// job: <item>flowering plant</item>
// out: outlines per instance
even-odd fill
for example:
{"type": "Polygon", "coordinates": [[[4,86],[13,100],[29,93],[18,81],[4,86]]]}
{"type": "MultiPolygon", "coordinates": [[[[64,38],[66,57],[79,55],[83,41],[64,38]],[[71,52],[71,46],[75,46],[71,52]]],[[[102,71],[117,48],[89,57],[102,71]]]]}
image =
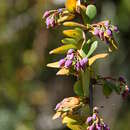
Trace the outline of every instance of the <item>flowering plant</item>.
{"type": "Polygon", "coordinates": [[[56,111],[55,116],[54,114],[53,119],[60,118],[62,119],[62,123],[66,124],[70,129],[75,130],[107,130],[111,129],[108,126],[99,115],[98,108],[93,106],[93,87],[101,84],[103,92],[106,97],[109,97],[113,90],[118,94],[122,95],[123,99],[124,99],[128,96],[130,91],[124,78],[122,77],[117,78],[109,77],[104,77],[96,73],[93,67],[94,63],[96,60],[108,57],[113,51],[118,50],[118,45],[114,38],[113,34],[119,32],[118,27],[111,24],[110,20],[106,20],[101,22],[95,23],[93,21],[96,16],[97,12],[96,6],[94,5],[94,1],[90,0],[66,0],[65,7],[59,9],[47,11],[44,13],[43,18],[45,21],[47,28],[49,28],[61,25],[72,28],[64,31],[63,30],[63,34],[67,37],[61,40],[63,44],[59,47],[51,51],[50,50],[50,54],[61,54],[66,53],[66,57],[54,63],[50,63],[46,66],[59,69],[56,75],[73,75],[78,79],[74,85],[74,91],[77,96],[73,97],[65,98],[64,100],[57,104],[55,109],[56,111]],[[99,45],[100,40],[104,42],[107,45],[107,49],[103,53],[95,54],[95,51],[99,45]]]}

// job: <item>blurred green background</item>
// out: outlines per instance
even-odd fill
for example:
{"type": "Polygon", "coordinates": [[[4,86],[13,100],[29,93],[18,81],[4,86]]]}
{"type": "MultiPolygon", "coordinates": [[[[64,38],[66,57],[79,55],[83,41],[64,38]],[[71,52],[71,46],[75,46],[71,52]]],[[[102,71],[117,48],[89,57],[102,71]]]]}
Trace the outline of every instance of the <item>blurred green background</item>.
{"type": "MultiPolygon", "coordinates": [[[[55,61],[62,56],[49,56],[48,53],[52,48],[57,47],[60,43],[60,39],[63,37],[61,32],[62,28],[58,28],[47,30],[44,25],[42,19],[43,12],[48,9],[52,9],[65,6],[63,5],[64,1],[62,0],[1,0],[0,3],[0,130],[68,130],[63,125],[62,127],[60,120],[52,121],[51,117],[54,113],[53,109],[57,103],[65,97],[74,95],[72,86],[73,84],[73,77],[55,77],[56,70],[47,68],[46,65],[49,62],[55,61]]],[[[128,80],[129,85],[130,83],[130,58],[129,60],[130,52],[130,0],[96,0],[96,4],[98,9],[98,13],[97,20],[111,19],[114,24],[119,26],[120,33],[117,38],[117,41],[119,41],[120,47],[120,51],[112,55],[112,58],[108,61],[102,63],[99,70],[105,74],[120,75],[124,75],[128,80]],[[106,71],[106,66],[108,68],[106,71]]],[[[120,97],[113,94],[110,100],[101,100],[104,105],[103,114],[107,123],[111,126],[112,130],[130,130],[130,97],[127,101],[122,101],[120,97]]],[[[100,93],[97,92],[96,96],[100,97],[100,93]]],[[[100,102],[97,99],[96,103],[100,102]]]]}

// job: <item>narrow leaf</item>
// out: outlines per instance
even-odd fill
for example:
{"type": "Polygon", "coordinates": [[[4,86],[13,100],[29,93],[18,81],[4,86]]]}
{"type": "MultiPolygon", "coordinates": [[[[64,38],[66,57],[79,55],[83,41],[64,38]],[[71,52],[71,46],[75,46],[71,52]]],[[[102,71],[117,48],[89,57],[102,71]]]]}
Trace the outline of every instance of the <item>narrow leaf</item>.
{"type": "Polygon", "coordinates": [[[54,68],[59,68],[59,62],[53,62],[55,63],[51,63],[47,64],[47,67],[54,68]]]}
{"type": "Polygon", "coordinates": [[[86,127],[83,127],[83,125],[79,125],[67,124],[67,127],[71,129],[72,130],[86,130],[86,127]]]}
{"type": "Polygon", "coordinates": [[[75,39],[71,38],[64,38],[62,41],[63,44],[77,44],[77,41],[75,39]]]}
{"type": "Polygon", "coordinates": [[[77,49],[76,45],[72,44],[67,44],[69,45],[64,45],[55,49],[49,52],[51,53],[48,54],[62,54],[66,52],[70,49],[77,49]]]}
{"type": "Polygon", "coordinates": [[[69,21],[71,22],[64,22],[63,24],[64,26],[73,27],[79,27],[86,30],[88,29],[87,26],[85,26],[82,24],[75,22],[69,21]]]}
{"type": "Polygon", "coordinates": [[[92,54],[96,49],[98,45],[98,41],[94,41],[91,46],[89,51],[87,55],[87,57],[90,57],[92,54]]]}
{"type": "Polygon", "coordinates": [[[58,20],[58,24],[59,23],[66,21],[71,20],[76,16],[73,14],[69,14],[71,15],[66,15],[62,17],[61,16],[58,20]]]}
{"type": "Polygon", "coordinates": [[[56,112],[52,118],[54,120],[60,117],[61,116],[61,112],[56,112]]]}
{"type": "Polygon", "coordinates": [[[65,116],[62,121],[63,124],[74,124],[78,122],[74,119],[67,116],[65,116]]]}
{"type": "Polygon", "coordinates": [[[63,68],[59,70],[56,74],[57,75],[67,75],[68,77],[69,73],[69,69],[67,69],[63,68]]]}
{"type": "Polygon", "coordinates": [[[97,54],[89,59],[89,66],[91,66],[97,59],[106,58],[108,55],[108,53],[100,53],[102,54],[97,54]]]}
{"type": "Polygon", "coordinates": [[[63,34],[69,37],[74,38],[78,40],[82,39],[83,38],[83,34],[78,30],[65,30],[64,29],[63,34]]]}

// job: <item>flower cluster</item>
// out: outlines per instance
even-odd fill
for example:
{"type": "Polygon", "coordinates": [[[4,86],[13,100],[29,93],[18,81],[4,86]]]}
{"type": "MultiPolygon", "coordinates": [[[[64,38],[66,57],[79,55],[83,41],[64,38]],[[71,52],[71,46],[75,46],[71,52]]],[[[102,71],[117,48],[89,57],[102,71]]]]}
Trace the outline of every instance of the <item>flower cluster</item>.
{"type": "Polygon", "coordinates": [[[105,43],[109,43],[108,39],[112,37],[113,36],[113,32],[118,32],[118,30],[117,26],[112,25],[111,26],[110,21],[105,21],[95,24],[93,24],[91,30],[90,31],[93,35],[98,36],[101,40],[107,42],[105,43]]]}
{"type": "Polygon", "coordinates": [[[88,62],[88,58],[81,58],[81,57],[77,51],[76,53],[73,49],[69,49],[67,53],[67,55],[63,60],[62,58],[59,62],[59,66],[62,68],[66,68],[67,69],[71,68],[78,72],[81,70],[85,70],[86,68],[86,66],[88,62]]]}
{"type": "Polygon", "coordinates": [[[63,117],[62,118],[67,115],[71,115],[75,112],[81,108],[82,104],[82,102],[81,102],[79,97],[71,97],[63,99],[60,103],[57,104],[55,109],[56,111],[56,113],[53,117],[53,119],[55,119],[59,117],[63,117]]]}
{"type": "Polygon", "coordinates": [[[107,124],[105,124],[102,118],[101,119],[98,112],[98,108],[96,107],[94,107],[93,110],[93,115],[87,118],[86,123],[88,125],[87,130],[110,130],[110,129],[107,124]]]}
{"type": "Polygon", "coordinates": [[[62,22],[66,20],[70,20],[74,18],[74,14],[72,14],[64,8],[61,8],[56,10],[52,10],[46,11],[43,15],[43,19],[45,19],[45,21],[47,28],[54,27],[57,25],[58,25],[62,22]]]}

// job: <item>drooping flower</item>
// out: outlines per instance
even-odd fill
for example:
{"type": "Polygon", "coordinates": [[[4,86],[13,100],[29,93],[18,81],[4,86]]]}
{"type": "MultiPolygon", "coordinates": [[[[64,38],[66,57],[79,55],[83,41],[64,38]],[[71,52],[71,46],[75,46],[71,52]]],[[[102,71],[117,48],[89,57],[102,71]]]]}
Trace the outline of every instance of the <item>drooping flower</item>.
{"type": "Polygon", "coordinates": [[[47,28],[54,27],[58,25],[62,22],[64,22],[64,21],[73,19],[75,15],[70,13],[66,8],[59,8],[61,9],[53,10],[45,11],[45,13],[43,15],[43,19],[45,19],[45,21],[47,28]]]}
{"type": "Polygon", "coordinates": [[[70,68],[72,64],[72,60],[66,60],[65,64],[65,68],[70,68]]]}
{"type": "Polygon", "coordinates": [[[101,119],[98,113],[98,109],[99,108],[95,107],[93,109],[93,115],[87,118],[86,124],[88,125],[87,130],[110,130],[110,129],[107,124],[105,124],[102,118],[101,119]]]}
{"type": "Polygon", "coordinates": [[[55,119],[59,117],[63,117],[62,118],[66,115],[72,115],[72,113],[76,111],[81,108],[81,107],[83,103],[84,102],[81,102],[79,97],[71,97],[63,99],[60,103],[57,104],[55,109],[56,111],[56,113],[53,117],[53,119],[55,119]]]}
{"type": "Polygon", "coordinates": [[[99,34],[99,30],[96,28],[94,28],[94,30],[93,35],[98,36],[99,34]]]}
{"type": "Polygon", "coordinates": [[[49,17],[50,13],[49,11],[45,11],[45,13],[43,15],[43,19],[49,17]]]}
{"type": "Polygon", "coordinates": [[[69,49],[67,53],[68,54],[70,54],[74,53],[74,49],[69,49]]]}
{"type": "Polygon", "coordinates": [[[107,44],[109,40],[108,39],[113,37],[113,32],[118,32],[118,30],[117,26],[112,25],[111,26],[110,21],[107,20],[107,21],[100,22],[92,25],[90,31],[94,36],[98,36],[101,40],[106,42],[107,44]]]}
{"type": "Polygon", "coordinates": [[[66,59],[73,60],[74,58],[74,53],[70,54],[69,53],[66,57],[68,58],[66,59]]]}
{"type": "Polygon", "coordinates": [[[112,35],[112,31],[109,29],[107,29],[106,32],[107,35],[110,36],[112,35]]]}
{"type": "Polygon", "coordinates": [[[59,62],[59,66],[61,67],[64,66],[66,60],[65,59],[61,59],[59,62]]]}
{"type": "Polygon", "coordinates": [[[86,65],[88,62],[88,58],[84,58],[78,62],[80,62],[81,69],[82,68],[84,70],[86,66],[86,65]]]}

